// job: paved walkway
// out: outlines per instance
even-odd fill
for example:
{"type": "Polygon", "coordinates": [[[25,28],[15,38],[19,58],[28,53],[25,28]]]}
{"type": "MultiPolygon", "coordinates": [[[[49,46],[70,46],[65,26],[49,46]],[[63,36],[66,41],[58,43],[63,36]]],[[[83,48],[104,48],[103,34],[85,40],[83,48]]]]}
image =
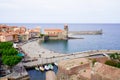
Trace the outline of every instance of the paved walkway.
{"type": "Polygon", "coordinates": [[[116,52],[120,53],[120,50],[91,50],[93,51],[79,52],[71,54],[67,54],[62,56],[53,57],[45,58],[39,58],[35,61],[31,61],[29,62],[23,63],[24,66],[29,67],[34,67],[34,66],[46,64],[51,63],[58,63],[59,61],[73,59],[77,58],[88,57],[92,55],[101,55],[99,54],[104,55],[106,53],[107,54],[116,53],[116,52]]]}

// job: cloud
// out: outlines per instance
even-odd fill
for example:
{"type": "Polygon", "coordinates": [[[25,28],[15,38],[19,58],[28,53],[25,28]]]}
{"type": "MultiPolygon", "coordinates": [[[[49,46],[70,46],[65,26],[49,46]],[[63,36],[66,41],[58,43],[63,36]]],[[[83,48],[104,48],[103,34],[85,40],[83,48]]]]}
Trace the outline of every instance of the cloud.
{"type": "Polygon", "coordinates": [[[9,22],[13,21],[20,22],[24,21],[25,22],[57,22],[55,23],[64,22],[77,22],[75,23],[82,22],[86,23],[90,22],[94,23],[95,22],[101,22],[99,23],[106,22],[119,22],[120,24],[120,18],[119,13],[120,15],[120,8],[119,10],[120,4],[119,6],[120,1],[118,0],[0,0],[0,12],[1,10],[0,17],[1,17],[0,22],[9,22]]]}

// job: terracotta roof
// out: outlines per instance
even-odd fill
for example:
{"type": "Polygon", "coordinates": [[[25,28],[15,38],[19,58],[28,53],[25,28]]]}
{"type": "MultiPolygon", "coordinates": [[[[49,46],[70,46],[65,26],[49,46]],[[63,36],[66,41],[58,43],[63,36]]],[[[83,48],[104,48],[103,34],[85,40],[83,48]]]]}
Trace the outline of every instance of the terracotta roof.
{"type": "Polygon", "coordinates": [[[44,29],[44,31],[51,31],[62,32],[64,30],[60,29],[44,29]]]}
{"type": "Polygon", "coordinates": [[[11,36],[13,34],[7,33],[2,33],[1,36],[11,36]]]}
{"type": "Polygon", "coordinates": [[[33,29],[28,32],[41,32],[39,30],[35,30],[33,29]]]}
{"type": "Polygon", "coordinates": [[[47,34],[52,37],[57,37],[59,35],[55,34],[47,34]]]}

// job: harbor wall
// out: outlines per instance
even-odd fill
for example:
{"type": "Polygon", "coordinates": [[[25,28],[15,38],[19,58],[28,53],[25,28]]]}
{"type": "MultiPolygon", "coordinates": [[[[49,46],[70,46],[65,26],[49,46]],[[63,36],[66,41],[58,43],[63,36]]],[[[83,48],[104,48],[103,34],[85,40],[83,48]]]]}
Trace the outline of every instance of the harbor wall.
{"type": "Polygon", "coordinates": [[[99,35],[103,34],[102,30],[97,30],[95,31],[69,31],[69,34],[78,35],[99,35]]]}
{"type": "MultiPolygon", "coordinates": [[[[85,68],[89,68],[90,64],[88,63],[89,64],[85,64],[81,66],[77,66],[72,68],[73,69],[67,70],[66,68],[59,66],[58,67],[57,80],[72,80],[75,78],[79,78],[76,76],[75,75],[79,73],[77,72],[85,68]]],[[[84,77],[83,79],[81,76],[81,79],[75,79],[76,80],[91,80],[89,79],[84,77]]]]}

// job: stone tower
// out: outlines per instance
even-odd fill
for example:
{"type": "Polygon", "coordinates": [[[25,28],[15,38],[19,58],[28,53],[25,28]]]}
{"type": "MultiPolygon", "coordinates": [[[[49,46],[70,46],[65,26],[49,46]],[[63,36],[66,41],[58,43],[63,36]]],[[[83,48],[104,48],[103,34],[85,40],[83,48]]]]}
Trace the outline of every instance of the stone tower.
{"type": "Polygon", "coordinates": [[[66,23],[64,26],[64,38],[67,39],[68,39],[68,25],[66,23]]]}

